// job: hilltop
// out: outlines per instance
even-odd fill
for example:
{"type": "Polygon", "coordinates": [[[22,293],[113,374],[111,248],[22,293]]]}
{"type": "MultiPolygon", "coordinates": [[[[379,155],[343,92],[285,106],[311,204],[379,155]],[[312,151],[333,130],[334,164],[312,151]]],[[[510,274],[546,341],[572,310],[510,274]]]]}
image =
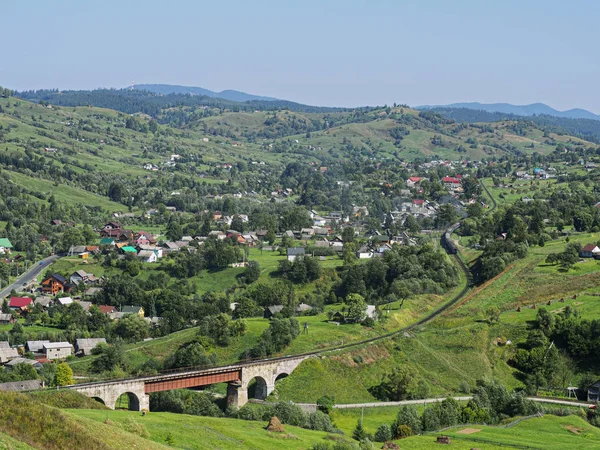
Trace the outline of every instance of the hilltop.
{"type": "Polygon", "coordinates": [[[199,87],[162,84],[140,84],[134,85],[133,89],[152,92],[163,95],[174,94],[188,94],[219,98],[236,102],[259,101],[277,101],[281,99],[271,97],[261,96],[250,94],[235,90],[225,90],[218,92],[213,91],[199,87]]]}
{"type": "Polygon", "coordinates": [[[556,117],[576,119],[587,119],[600,120],[600,115],[591,112],[583,109],[577,108],[561,111],[555,109],[543,103],[537,103],[525,105],[514,105],[506,103],[497,103],[489,104],[474,102],[468,102],[464,103],[454,103],[446,105],[425,105],[416,107],[416,109],[423,110],[442,108],[449,108],[456,109],[461,108],[516,115],[520,116],[547,115],[556,117]]]}

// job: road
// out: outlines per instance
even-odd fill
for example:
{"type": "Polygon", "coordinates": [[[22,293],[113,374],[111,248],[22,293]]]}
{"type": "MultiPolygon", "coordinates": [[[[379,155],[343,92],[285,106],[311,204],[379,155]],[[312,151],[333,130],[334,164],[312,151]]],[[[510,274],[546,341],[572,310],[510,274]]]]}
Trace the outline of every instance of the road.
{"type": "Polygon", "coordinates": [[[32,280],[37,277],[37,275],[47,268],[53,262],[61,257],[57,255],[53,255],[35,263],[26,273],[22,275],[10,285],[4,288],[0,292],[0,298],[3,298],[9,295],[12,290],[18,291],[22,289],[24,283],[28,284],[32,280]]]}
{"type": "MultiPolygon", "coordinates": [[[[428,398],[430,399],[411,400],[391,402],[377,402],[357,404],[336,404],[333,408],[340,409],[368,408],[375,407],[382,407],[399,406],[412,404],[416,405],[433,403],[442,401],[446,398],[428,398]]],[[[575,401],[561,400],[552,398],[528,397],[528,399],[535,402],[581,407],[589,407],[590,403],[575,401]]],[[[473,398],[471,396],[464,396],[460,397],[452,397],[458,401],[467,401],[473,398]]]]}

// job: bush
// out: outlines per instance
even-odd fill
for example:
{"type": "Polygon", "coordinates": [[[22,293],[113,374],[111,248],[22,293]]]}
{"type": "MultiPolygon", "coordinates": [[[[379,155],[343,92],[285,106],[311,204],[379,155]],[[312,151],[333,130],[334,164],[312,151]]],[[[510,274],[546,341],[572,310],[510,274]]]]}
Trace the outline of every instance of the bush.
{"type": "Polygon", "coordinates": [[[386,424],[383,424],[378,427],[376,432],[374,438],[376,442],[384,442],[388,441],[392,439],[392,434],[390,426],[386,424]]]}
{"type": "Polygon", "coordinates": [[[309,414],[307,424],[309,429],[317,431],[334,432],[335,430],[330,418],[328,415],[320,411],[316,411],[316,412],[309,414]]]}
{"type": "Polygon", "coordinates": [[[316,403],[317,404],[317,408],[318,410],[324,412],[322,413],[328,414],[332,411],[335,403],[335,401],[334,397],[327,395],[326,395],[319,398],[316,403]]]}

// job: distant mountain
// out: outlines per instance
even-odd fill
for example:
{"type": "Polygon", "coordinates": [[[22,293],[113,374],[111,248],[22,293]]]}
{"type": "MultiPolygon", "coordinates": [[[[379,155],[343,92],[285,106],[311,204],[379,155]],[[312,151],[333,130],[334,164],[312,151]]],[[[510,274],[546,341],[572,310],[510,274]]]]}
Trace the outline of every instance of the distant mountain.
{"type": "Polygon", "coordinates": [[[564,118],[600,120],[600,115],[598,115],[583,109],[572,109],[565,111],[559,111],[543,103],[537,103],[526,105],[515,105],[504,103],[485,104],[476,102],[468,102],[466,103],[455,103],[447,105],[427,105],[415,107],[417,109],[426,110],[440,108],[461,108],[484,111],[493,113],[496,112],[521,116],[546,115],[564,118]]]}
{"type": "Polygon", "coordinates": [[[215,98],[219,98],[236,102],[259,101],[278,101],[279,99],[268,97],[249,94],[240,91],[232,90],[225,90],[220,92],[216,92],[199,87],[162,84],[141,84],[133,86],[135,90],[143,90],[163,95],[176,94],[183,94],[200,95],[215,98]]]}

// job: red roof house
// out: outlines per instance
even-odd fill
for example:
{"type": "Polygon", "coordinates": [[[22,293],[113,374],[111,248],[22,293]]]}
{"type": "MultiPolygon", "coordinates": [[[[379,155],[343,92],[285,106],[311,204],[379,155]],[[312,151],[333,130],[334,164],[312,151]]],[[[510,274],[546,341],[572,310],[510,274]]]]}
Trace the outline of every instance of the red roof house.
{"type": "Polygon", "coordinates": [[[17,309],[22,310],[26,309],[31,305],[33,301],[31,298],[27,297],[11,297],[9,303],[9,307],[13,309],[17,309]]]}
{"type": "Polygon", "coordinates": [[[422,206],[424,204],[424,200],[422,199],[413,199],[412,202],[413,206],[414,205],[422,206]]]}
{"type": "Polygon", "coordinates": [[[98,305],[98,308],[105,314],[110,314],[118,311],[116,309],[114,306],[106,305],[98,305]]]}

